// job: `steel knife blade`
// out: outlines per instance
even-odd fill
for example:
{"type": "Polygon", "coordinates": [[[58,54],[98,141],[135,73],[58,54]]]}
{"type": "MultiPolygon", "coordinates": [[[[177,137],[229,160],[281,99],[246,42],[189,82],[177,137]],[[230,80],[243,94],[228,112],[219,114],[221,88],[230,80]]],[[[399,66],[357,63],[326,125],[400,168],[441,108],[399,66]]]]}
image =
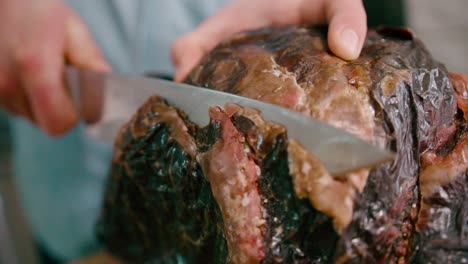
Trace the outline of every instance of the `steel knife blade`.
{"type": "Polygon", "coordinates": [[[184,111],[192,121],[201,126],[207,125],[209,121],[208,110],[210,106],[218,106],[223,107],[227,103],[234,103],[244,107],[254,108],[260,111],[263,118],[282,125],[286,127],[289,138],[297,140],[305,149],[318,158],[332,175],[337,176],[354,170],[373,166],[393,159],[394,155],[391,151],[378,148],[359,138],[345,131],[338,129],[300,113],[286,108],[236,95],[200,87],[177,83],[161,79],[136,76],[124,74],[100,73],[71,66],[66,67],[66,80],[72,96],[83,118],[90,119],[96,122],[87,125],[86,130],[89,135],[105,142],[112,143],[121,127],[129,120],[150,96],[156,95],[166,99],[168,103],[184,111]],[[89,117],[99,113],[99,117],[89,117]]]}

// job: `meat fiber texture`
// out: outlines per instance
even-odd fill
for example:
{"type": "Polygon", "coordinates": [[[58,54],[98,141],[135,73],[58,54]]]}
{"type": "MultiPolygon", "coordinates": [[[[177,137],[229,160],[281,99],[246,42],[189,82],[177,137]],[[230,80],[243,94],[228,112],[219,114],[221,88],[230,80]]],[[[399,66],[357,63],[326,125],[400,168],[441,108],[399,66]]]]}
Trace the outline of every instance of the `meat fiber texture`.
{"type": "Polygon", "coordinates": [[[351,173],[340,179],[330,176],[317,158],[303,150],[299,143],[288,139],[284,126],[263,120],[258,110],[231,104],[206,109],[212,120],[207,127],[199,127],[189,121],[185,114],[158,97],[151,97],[122,130],[117,140],[102,212],[97,228],[98,238],[112,254],[130,263],[468,263],[468,135],[466,129],[468,102],[467,81],[462,76],[449,73],[443,65],[433,59],[422,43],[408,29],[378,28],[369,30],[361,56],[357,60],[349,62],[337,58],[328,51],[325,30],[303,26],[266,28],[240,33],[220,44],[204,58],[187,79],[187,83],[241,95],[290,108],[349,132],[377,146],[397,152],[394,161],[351,173]]]}

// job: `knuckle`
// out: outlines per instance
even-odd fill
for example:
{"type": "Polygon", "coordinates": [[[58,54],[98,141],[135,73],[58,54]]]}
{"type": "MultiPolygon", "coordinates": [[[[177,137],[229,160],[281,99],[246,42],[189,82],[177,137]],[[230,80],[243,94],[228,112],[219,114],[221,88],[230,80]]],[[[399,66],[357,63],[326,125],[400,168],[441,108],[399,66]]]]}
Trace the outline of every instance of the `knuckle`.
{"type": "Polygon", "coordinates": [[[11,78],[8,74],[1,71],[0,72],[0,94],[3,96],[10,96],[15,92],[16,88],[16,86],[13,78],[11,78]]]}
{"type": "Polygon", "coordinates": [[[42,59],[42,55],[39,51],[27,50],[23,50],[18,52],[15,54],[15,61],[20,71],[31,72],[35,72],[39,71],[42,67],[43,64],[42,59]]]}
{"type": "Polygon", "coordinates": [[[6,90],[8,86],[8,81],[9,83],[7,75],[1,71],[0,72],[0,93],[2,93],[6,90]]]}
{"type": "Polygon", "coordinates": [[[77,117],[75,116],[72,116],[65,118],[58,124],[56,123],[52,125],[47,126],[46,128],[46,132],[51,136],[55,137],[60,136],[69,131],[75,126],[78,121],[77,117]]]}

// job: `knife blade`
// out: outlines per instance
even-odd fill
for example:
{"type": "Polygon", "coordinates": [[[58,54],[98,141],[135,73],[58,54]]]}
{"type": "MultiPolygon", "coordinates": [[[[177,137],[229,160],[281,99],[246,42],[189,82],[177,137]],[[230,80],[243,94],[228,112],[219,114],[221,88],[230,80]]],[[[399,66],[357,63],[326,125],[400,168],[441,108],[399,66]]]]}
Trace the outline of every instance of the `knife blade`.
{"type": "Polygon", "coordinates": [[[392,159],[395,155],[387,150],[378,148],[363,140],[345,131],[338,129],[300,113],[283,107],[236,95],[200,87],[177,83],[161,79],[110,73],[101,73],[80,69],[73,66],[66,66],[66,78],[68,87],[82,117],[98,122],[87,125],[86,130],[90,136],[108,143],[112,143],[121,127],[129,120],[150,96],[157,95],[167,100],[169,104],[180,109],[186,113],[191,121],[201,126],[207,125],[209,121],[208,110],[210,106],[218,106],[223,107],[227,103],[232,103],[259,110],[264,119],[280,124],[286,127],[289,138],[297,140],[305,149],[318,158],[332,175],[339,176],[354,170],[373,166],[392,159]],[[100,116],[92,118],[94,113],[100,113],[100,116]]]}

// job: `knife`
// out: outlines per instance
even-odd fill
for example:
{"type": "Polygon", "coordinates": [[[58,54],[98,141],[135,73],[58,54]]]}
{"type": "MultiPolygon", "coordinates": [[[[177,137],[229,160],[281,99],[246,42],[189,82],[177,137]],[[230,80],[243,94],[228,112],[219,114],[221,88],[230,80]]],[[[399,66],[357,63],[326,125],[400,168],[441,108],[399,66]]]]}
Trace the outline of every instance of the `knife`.
{"type": "Polygon", "coordinates": [[[362,168],[371,167],[393,159],[394,153],[387,150],[378,148],[363,140],[345,131],[338,129],[300,113],[286,108],[264,102],[210,89],[172,82],[166,80],[121,74],[107,73],[101,73],[82,69],[72,66],[66,66],[66,77],[67,85],[82,117],[90,122],[86,127],[86,131],[90,136],[108,143],[113,142],[119,130],[136,112],[150,96],[157,95],[167,100],[169,104],[185,112],[191,121],[201,126],[207,125],[209,121],[208,110],[209,106],[218,106],[222,107],[227,103],[234,103],[244,107],[249,107],[259,110],[264,119],[283,125],[287,129],[288,137],[297,140],[305,149],[318,158],[332,175],[337,177],[351,171],[362,168]]]}

